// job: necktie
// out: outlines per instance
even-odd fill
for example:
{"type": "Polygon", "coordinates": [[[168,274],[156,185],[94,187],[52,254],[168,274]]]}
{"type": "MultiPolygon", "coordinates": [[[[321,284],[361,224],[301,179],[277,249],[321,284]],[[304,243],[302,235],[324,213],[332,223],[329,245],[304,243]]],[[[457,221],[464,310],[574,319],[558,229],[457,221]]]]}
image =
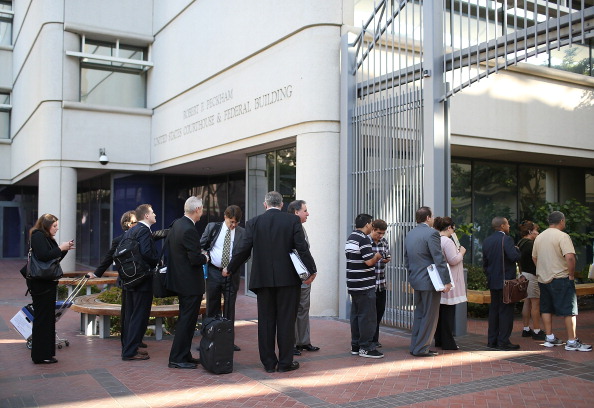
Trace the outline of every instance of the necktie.
{"type": "Polygon", "coordinates": [[[221,264],[221,268],[224,268],[228,266],[230,258],[231,236],[231,230],[229,229],[228,228],[224,239],[222,254],[221,264]]]}

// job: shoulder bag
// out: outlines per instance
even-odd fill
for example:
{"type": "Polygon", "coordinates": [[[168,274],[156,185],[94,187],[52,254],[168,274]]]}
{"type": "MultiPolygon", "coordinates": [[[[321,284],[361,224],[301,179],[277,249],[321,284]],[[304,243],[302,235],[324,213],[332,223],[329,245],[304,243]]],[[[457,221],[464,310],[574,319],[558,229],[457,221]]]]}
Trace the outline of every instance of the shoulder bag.
{"type": "Polygon", "coordinates": [[[63,272],[60,263],[61,258],[56,258],[49,261],[41,261],[34,255],[31,246],[28,255],[28,259],[26,273],[26,279],[41,280],[52,281],[60,279],[63,275],[63,272]]]}
{"type": "Polygon", "coordinates": [[[509,280],[505,280],[505,260],[504,243],[505,235],[502,240],[502,261],[503,283],[503,303],[508,304],[519,302],[527,297],[528,279],[522,275],[515,279],[509,280]]]}

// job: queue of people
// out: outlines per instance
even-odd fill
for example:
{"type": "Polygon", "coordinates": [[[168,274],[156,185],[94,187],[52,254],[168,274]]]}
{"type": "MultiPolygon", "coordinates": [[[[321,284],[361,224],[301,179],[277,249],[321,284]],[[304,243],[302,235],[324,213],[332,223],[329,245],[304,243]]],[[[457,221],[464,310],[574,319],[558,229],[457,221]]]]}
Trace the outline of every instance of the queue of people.
{"type": "MultiPolygon", "coordinates": [[[[121,224],[124,234],[114,238],[110,249],[90,278],[100,277],[113,262],[117,248],[124,236],[136,238],[141,257],[148,268],[155,269],[161,258],[155,246],[156,240],[165,238],[164,250],[167,254],[167,289],[179,298],[180,312],[168,364],[170,368],[195,369],[201,360],[192,356],[191,347],[202,299],[206,292],[207,316],[213,317],[221,313],[221,295],[225,301],[225,316],[234,322],[240,267],[251,257],[253,262],[249,288],[257,295],[258,313],[258,346],[262,365],[267,372],[296,370],[300,367],[293,357],[304,351],[319,351],[311,344],[309,325],[310,286],[317,275],[317,268],[309,250],[310,244],[303,226],[309,214],[305,200],[297,200],[289,204],[287,213],[282,211],[283,201],[279,193],[272,191],[265,195],[263,214],[247,221],[245,229],[239,226],[242,216],[241,208],[232,204],[225,210],[223,222],[209,223],[201,237],[194,225],[203,215],[202,199],[189,197],[184,204],[184,216],[174,221],[169,229],[152,232],[151,227],[157,219],[150,203],[122,215],[121,224]],[[303,282],[295,272],[289,253],[294,251],[298,254],[311,275],[303,282]]],[[[487,347],[516,351],[520,346],[511,342],[514,304],[503,303],[503,282],[516,277],[516,261],[530,283],[522,314],[524,326],[521,336],[543,341],[546,347],[562,346],[569,351],[591,351],[592,347],[581,342],[576,336],[575,251],[569,235],[565,234],[565,216],[556,210],[549,215],[549,228],[539,235],[537,224],[525,220],[520,227],[521,239],[516,246],[509,235],[510,225],[506,217],[494,217],[492,223],[493,233],[483,241],[483,264],[490,294],[487,347]],[[552,331],[552,314],[563,316],[568,342],[561,341],[552,331]],[[540,328],[541,317],[545,329],[540,328]]],[[[458,350],[454,335],[455,305],[467,301],[462,261],[467,250],[454,239],[456,226],[450,217],[433,217],[430,207],[420,207],[415,214],[417,225],[406,236],[404,242],[404,261],[414,293],[414,313],[409,353],[416,357],[435,357],[439,352],[430,349],[431,343],[443,350],[458,350]],[[437,291],[427,269],[434,268],[443,288],[437,291]]],[[[386,308],[386,266],[392,258],[386,235],[388,224],[365,213],[356,216],[355,229],[345,243],[347,289],[350,297],[351,354],[366,358],[383,359],[379,337],[379,327],[386,308]]],[[[147,273],[147,278],[133,288],[122,284],[121,335],[122,361],[145,360],[150,358],[142,339],[147,327],[152,298],[152,275],[147,273]]],[[[54,339],[55,325],[54,306],[57,282],[27,279],[27,284],[33,298],[34,311],[31,359],[37,364],[56,364],[54,339]]],[[[30,231],[31,252],[41,260],[62,259],[74,246],[74,240],[58,244],[54,238],[59,227],[57,217],[44,213],[30,231]]],[[[234,351],[241,351],[240,347],[234,344],[234,351]]]]}

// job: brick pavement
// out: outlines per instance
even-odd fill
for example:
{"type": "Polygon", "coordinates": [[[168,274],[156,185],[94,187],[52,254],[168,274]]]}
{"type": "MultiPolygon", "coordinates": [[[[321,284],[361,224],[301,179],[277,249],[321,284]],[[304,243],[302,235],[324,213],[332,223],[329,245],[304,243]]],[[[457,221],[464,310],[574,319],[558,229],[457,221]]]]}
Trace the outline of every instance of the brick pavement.
{"type": "MultiPolygon", "coordinates": [[[[230,375],[215,376],[200,368],[196,370],[179,370],[166,368],[172,337],[159,341],[147,338],[151,360],[127,362],[120,360],[119,338],[101,339],[79,334],[79,315],[69,310],[57,324],[59,334],[70,339],[70,346],[57,351],[58,365],[33,365],[24,341],[8,320],[31,299],[24,297],[25,285],[18,271],[24,261],[0,261],[0,407],[200,407],[378,407],[591,407],[591,391],[594,381],[594,353],[567,352],[561,347],[549,349],[530,339],[520,338],[521,322],[516,320],[513,341],[521,344],[521,351],[503,352],[486,348],[486,321],[475,319],[468,323],[469,334],[458,339],[462,351],[447,351],[435,358],[413,358],[408,352],[409,332],[385,327],[380,335],[386,357],[378,361],[350,355],[349,324],[338,319],[312,318],[312,339],[322,350],[297,357],[302,367],[295,372],[267,374],[259,362],[256,341],[256,307],[254,298],[239,295],[237,309],[236,342],[243,350],[235,354],[235,371],[230,375]]],[[[589,344],[594,343],[594,310],[578,315],[578,335],[589,344]]],[[[561,319],[554,320],[557,335],[564,333],[561,319]]]]}

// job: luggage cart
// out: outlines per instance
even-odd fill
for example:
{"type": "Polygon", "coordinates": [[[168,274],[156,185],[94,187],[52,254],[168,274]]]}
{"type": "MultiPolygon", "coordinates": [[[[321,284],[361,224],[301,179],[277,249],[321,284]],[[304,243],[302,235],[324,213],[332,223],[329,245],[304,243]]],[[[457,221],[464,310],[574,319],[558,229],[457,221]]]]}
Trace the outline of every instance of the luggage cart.
{"type": "MultiPolygon", "coordinates": [[[[26,345],[28,349],[32,349],[32,334],[31,336],[32,322],[34,319],[34,310],[32,304],[29,304],[22,309],[11,321],[17,329],[27,340],[26,345]],[[24,316],[17,325],[16,321],[20,313],[24,316]]],[[[88,279],[86,275],[77,280],[75,287],[65,300],[57,301],[55,303],[55,320],[56,324],[72,304],[74,299],[86,284],[88,279]]],[[[56,345],[59,350],[64,346],[68,347],[70,343],[67,339],[59,337],[59,336],[56,330],[56,345]]]]}

